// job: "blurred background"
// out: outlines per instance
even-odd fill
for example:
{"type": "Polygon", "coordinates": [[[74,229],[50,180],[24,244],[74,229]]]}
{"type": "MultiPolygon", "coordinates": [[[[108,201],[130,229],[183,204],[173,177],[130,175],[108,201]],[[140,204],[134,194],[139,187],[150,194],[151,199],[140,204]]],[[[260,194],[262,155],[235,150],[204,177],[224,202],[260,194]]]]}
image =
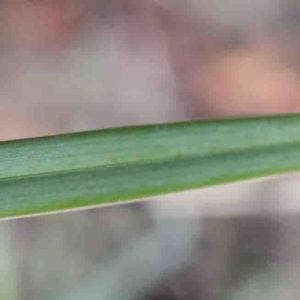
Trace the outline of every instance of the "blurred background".
{"type": "MultiPolygon", "coordinates": [[[[300,2],[295,0],[66,0],[0,0],[0,141],[109,127],[188,120],[198,118],[213,118],[296,112],[300,110],[300,2]]],[[[133,204],[92,209],[84,211],[6,221],[0,222],[0,299],[19,300],[71,300],[75,299],[134,300],[190,300],[298,299],[300,279],[300,176],[295,174],[276,179],[236,184],[170,195],[133,204]]]]}

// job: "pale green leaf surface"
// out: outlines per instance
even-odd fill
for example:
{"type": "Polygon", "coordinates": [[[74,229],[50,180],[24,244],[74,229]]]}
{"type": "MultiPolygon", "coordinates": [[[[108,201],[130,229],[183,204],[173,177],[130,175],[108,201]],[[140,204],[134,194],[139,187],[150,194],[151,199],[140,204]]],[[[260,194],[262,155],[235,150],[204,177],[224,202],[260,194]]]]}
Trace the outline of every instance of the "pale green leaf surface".
{"type": "Polygon", "coordinates": [[[300,115],[295,115],[241,119],[204,121],[114,129],[6,142],[0,143],[0,217],[47,212],[134,199],[207,186],[216,184],[292,171],[300,170],[300,115]]]}

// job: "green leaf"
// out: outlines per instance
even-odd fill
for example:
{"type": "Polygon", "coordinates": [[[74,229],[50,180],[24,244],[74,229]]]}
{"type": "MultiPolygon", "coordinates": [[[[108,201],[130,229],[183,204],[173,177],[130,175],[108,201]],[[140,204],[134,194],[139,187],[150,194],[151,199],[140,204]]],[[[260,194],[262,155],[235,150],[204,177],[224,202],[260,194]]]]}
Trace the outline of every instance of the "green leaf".
{"type": "Polygon", "coordinates": [[[300,170],[300,115],[288,115],[284,116],[260,117],[243,119],[207,120],[181,123],[112,129],[14,141],[0,143],[0,216],[5,217],[39,213],[104,204],[180,191],[245,179],[300,170]]]}

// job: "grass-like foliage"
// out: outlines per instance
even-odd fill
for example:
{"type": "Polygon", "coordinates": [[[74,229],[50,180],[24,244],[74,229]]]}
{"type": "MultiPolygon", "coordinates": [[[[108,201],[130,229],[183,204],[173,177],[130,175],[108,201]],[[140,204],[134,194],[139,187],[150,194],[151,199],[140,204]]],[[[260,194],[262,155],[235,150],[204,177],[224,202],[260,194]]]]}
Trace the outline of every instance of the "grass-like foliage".
{"type": "Polygon", "coordinates": [[[279,116],[217,120],[208,120],[180,123],[111,129],[5,142],[0,143],[0,217],[18,216],[99,205],[198,188],[218,184],[292,171],[300,170],[300,115],[279,116]]]}

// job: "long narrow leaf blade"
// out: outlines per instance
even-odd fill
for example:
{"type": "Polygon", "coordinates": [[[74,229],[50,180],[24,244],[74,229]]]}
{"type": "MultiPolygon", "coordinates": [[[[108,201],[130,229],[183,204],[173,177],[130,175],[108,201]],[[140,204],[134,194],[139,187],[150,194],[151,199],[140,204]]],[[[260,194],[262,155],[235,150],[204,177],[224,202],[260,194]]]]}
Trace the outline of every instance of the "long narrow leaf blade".
{"type": "Polygon", "coordinates": [[[0,217],[15,216],[76,208],[140,198],[191,189],[239,180],[300,170],[300,115],[295,115],[227,120],[203,121],[113,129],[7,142],[0,143],[0,217]]]}

